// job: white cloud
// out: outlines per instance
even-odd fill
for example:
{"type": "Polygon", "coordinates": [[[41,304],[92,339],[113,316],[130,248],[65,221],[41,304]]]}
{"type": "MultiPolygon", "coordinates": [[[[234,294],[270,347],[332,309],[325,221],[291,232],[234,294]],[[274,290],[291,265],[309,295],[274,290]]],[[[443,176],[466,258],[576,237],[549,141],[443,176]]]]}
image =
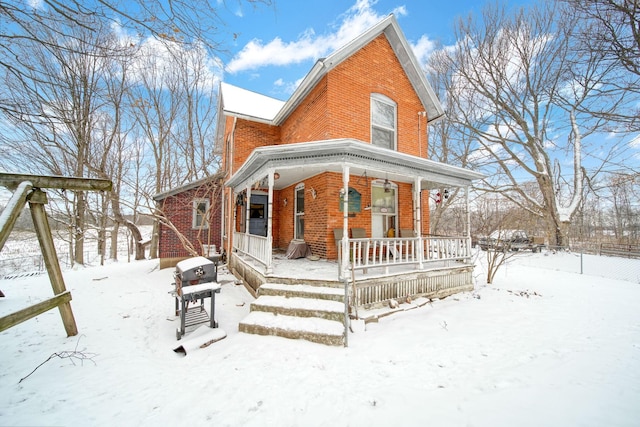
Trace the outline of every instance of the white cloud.
{"type": "Polygon", "coordinates": [[[423,35],[418,41],[417,43],[411,46],[420,64],[426,64],[427,60],[436,47],[436,43],[425,35],[423,35]]]}
{"type": "Polygon", "coordinates": [[[44,1],[42,0],[27,0],[27,4],[32,8],[34,9],[43,10],[44,8],[44,1]]]}
{"type": "MultiPolygon", "coordinates": [[[[319,35],[311,28],[301,33],[297,39],[292,41],[284,41],[279,36],[266,43],[259,39],[254,39],[247,43],[243,48],[227,65],[226,70],[231,73],[253,70],[267,66],[281,66],[300,63],[305,61],[312,60],[322,57],[348,43],[386,16],[376,12],[372,7],[378,2],[375,0],[357,0],[354,5],[338,18],[339,22],[330,33],[319,35]]],[[[406,8],[398,7],[392,11],[397,15],[406,15],[406,8]]]]}
{"type": "Polygon", "coordinates": [[[175,42],[148,37],[143,39],[125,31],[118,23],[114,23],[111,28],[122,46],[138,47],[128,77],[131,81],[139,82],[143,80],[157,88],[166,87],[167,82],[175,79],[175,75],[181,72],[182,67],[186,66],[190,84],[196,83],[201,89],[212,90],[216,88],[223,75],[223,67],[219,58],[210,56],[202,44],[198,43],[188,46],[175,42]]]}

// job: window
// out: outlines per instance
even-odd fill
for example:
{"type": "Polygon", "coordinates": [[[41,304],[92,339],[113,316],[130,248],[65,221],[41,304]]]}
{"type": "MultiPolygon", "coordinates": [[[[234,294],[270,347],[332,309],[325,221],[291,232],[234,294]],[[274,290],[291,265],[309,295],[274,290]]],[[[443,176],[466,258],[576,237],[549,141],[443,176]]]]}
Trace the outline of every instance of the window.
{"type": "Polygon", "coordinates": [[[304,184],[298,184],[295,189],[295,222],[294,239],[300,240],[304,240],[304,184]]]}
{"type": "Polygon", "coordinates": [[[208,217],[210,202],[208,199],[197,199],[192,202],[193,204],[192,224],[192,228],[196,229],[201,228],[209,228],[208,217]]]}
{"type": "Polygon", "coordinates": [[[375,93],[371,95],[371,144],[384,148],[396,150],[396,103],[386,96],[375,93]]]}

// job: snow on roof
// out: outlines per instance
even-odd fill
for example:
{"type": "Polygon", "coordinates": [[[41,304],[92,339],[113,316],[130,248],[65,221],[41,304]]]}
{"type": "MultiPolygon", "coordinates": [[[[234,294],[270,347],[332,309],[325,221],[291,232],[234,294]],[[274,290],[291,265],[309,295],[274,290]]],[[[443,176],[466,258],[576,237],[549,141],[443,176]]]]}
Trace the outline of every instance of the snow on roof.
{"type": "Polygon", "coordinates": [[[224,112],[228,114],[248,117],[270,121],[272,121],[285,103],[284,101],[279,100],[244,89],[222,82],[220,87],[222,98],[224,112]]]}

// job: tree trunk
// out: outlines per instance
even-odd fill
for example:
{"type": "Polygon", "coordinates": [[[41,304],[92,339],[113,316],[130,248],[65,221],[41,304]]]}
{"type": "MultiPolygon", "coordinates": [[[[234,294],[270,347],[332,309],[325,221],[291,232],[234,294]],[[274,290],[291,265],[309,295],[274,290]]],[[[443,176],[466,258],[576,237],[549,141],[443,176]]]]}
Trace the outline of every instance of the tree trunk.
{"type": "Polygon", "coordinates": [[[118,243],[119,223],[115,222],[113,226],[113,228],[111,236],[111,240],[110,259],[116,261],[117,261],[118,257],[118,243]]]}
{"type": "Polygon", "coordinates": [[[74,228],[73,232],[74,240],[74,263],[77,264],[84,265],[84,219],[85,213],[84,198],[84,194],[81,190],[76,193],[75,212],[73,224],[74,228]]]}
{"type": "Polygon", "coordinates": [[[138,227],[131,221],[125,219],[121,212],[118,198],[113,196],[112,201],[112,208],[115,221],[125,226],[130,231],[135,250],[135,260],[140,260],[145,259],[145,252],[144,245],[142,241],[142,235],[138,227]]]}
{"type": "MultiPolygon", "coordinates": [[[[159,256],[159,220],[154,216],[152,234],[150,245],[150,259],[157,259],[159,256]]],[[[156,211],[156,216],[158,213],[156,211]]]]}

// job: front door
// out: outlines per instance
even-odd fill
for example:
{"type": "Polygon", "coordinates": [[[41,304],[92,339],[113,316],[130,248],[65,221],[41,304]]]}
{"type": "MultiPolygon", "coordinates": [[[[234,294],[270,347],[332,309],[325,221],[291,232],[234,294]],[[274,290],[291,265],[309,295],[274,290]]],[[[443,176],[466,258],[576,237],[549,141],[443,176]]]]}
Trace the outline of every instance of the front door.
{"type": "Polygon", "coordinates": [[[250,216],[249,221],[249,233],[254,235],[265,236],[267,235],[267,206],[268,196],[264,195],[251,195],[251,199],[249,213],[250,216]]]}
{"type": "Polygon", "coordinates": [[[396,231],[397,201],[397,185],[388,181],[377,180],[372,183],[372,207],[371,211],[372,233],[372,238],[380,238],[393,237],[397,235],[396,231]]]}

